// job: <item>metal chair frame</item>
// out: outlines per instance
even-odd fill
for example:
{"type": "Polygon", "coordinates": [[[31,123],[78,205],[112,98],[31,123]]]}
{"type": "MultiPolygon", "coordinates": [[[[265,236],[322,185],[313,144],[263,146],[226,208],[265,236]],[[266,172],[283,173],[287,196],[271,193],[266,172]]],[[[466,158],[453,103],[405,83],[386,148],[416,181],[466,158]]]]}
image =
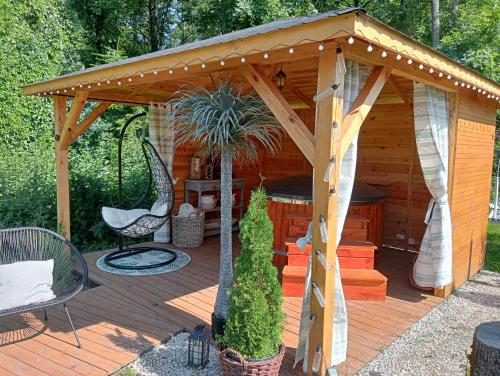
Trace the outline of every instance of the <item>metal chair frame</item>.
{"type": "Polygon", "coordinates": [[[46,309],[59,304],[63,305],[77,343],[78,349],[82,346],[66,303],[70,299],[77,295],[84,287],[88,280],[88,269],[86,261],[76,247],[69,241],[53,231],[35,227],[21,227],[21,228],[0,229],[0,264],[6,264],[24,261],[45,261],[54,258],[54,269],[53,274],[54,278],[52,289],[56,297],[46,302],[31,304],[0,311],[0,317],[8,316],[43,309],[45,321],[49,320],[46,309]]]}

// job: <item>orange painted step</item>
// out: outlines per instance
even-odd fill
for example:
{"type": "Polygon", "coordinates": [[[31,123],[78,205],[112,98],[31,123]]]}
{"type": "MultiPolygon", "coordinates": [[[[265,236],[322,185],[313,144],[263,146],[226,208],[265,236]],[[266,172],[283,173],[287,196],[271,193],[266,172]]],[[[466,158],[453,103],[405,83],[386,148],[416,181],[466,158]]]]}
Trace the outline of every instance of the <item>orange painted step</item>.
{"type": "MultiPolygon", "coordinates": [[[[337,249],[337,253],[339,260],[340,268],[363,269],[374,269],[374,256],[377,247],[372,242],[349,240],[342,240],[337,249]]],[[[312,247],[309,243],[303,251],[294,243],[286,243],[288,254],[288,265],[295,266],[307,266],[308,258],[311,252],[312,247]]]]}
{"type": "Polygon", "coordinates": [[[357,269],[341,269],[340,271],[344,294],[346,300],[359,300],[384,301],[387,293],[387,278],[381,273],[375,270],[357,269]]]}
{"type": "MultiPolygon", "coordinates": [[[[381,301],[385,300],[387,289],[387,277],[375,270],[357,269],[341,269],[341,276],[344,293],[346,300],[360,300],[381,301]]],[[[283,268],[282,283],[283,293],[285,297],[303,297],[304,286],[307,268],[304,266],[292,266],[288,265],[283,268]]]]}
{"type": "Polygon", "coordinates": [[[283,295],[286,297],[301,297],[303,296],[305,280],[306,276],[307,268],[306,266],[295,266],[287,265],[283,268],[282,277],[282,283],[283,295]]]}
{"type": "Polygon", "coordinates": [[[374,269],[374,258],[377,247],[372,243],[368,241],[346,240],[342,240],[337,249],[337,254],[339,261],[340,269],[374,269]]]}

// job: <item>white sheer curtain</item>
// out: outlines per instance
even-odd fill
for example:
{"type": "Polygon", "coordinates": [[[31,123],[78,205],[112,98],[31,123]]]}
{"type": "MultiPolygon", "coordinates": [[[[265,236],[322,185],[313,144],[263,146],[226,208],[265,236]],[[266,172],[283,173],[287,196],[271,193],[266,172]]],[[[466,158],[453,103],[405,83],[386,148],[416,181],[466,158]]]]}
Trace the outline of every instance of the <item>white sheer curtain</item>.
{"type": "MultiPolygon", "coordinates": [[[[167,121],[170,110],[170,106],[163,103],[150,103],[149,110],[149,139],[150,141],[158,152],[163,162],[172,176],[173,170],[173,159],[175,151],[173,124],[167,121]]],[[[154,241],[169,243],[171,242],[170,235],[170,219],[167,219],[166,223],[154,234],[154,241]]]]}
{"type": "Polygon", "coordinates": [[[442,288],[452,282],[452,230],[450,210],[448,202],[448,161],[449,139],[449,123],[448,94],[442,91],[419,83],[414,83],[414,115],[416,142],[421,165],[426,185],[432,195],[425,221],[427,226],[413,271],[413,278],[416,284],[422,287],[442,288]]]}
{"type": "MultiPolygon", "coordinates": [[[[352,192],[355,175],[357,155],[357,142],[358,136],[357,134],[340,164],[340,180],[337,189],[338,200],[337,213],[337,245],[339,244],[352,192]]],[[[347,348],[347,313],[339,270],[338,260],[337,260],[334,295],[334,320],[332,324],[333,344],[331,357],[333,366],[345,361],[347,348]]],[[[346,115],[366,82],[370,72],[370,67],[349,60],[345,62],[346,68],[344,82],[344,98],[343,115],[346,115]]],[[[295,365],[303,358],[303,370],[307,371],[308,360],[307,358],[309,333],[312,323],[310,319],[311,289],[311,260],[309,260],[306,279],[299,333],[299,339],[295,359],[295,365]]],[[[311,242],[311,230],[299,243],[300,247],[305,245],[300,243],[311,242]]],[[[338,59],[337,64],[345,65],[342,59],[338,59]]],[[[336,72],[343,71],[338,66],[336,72]]]]}

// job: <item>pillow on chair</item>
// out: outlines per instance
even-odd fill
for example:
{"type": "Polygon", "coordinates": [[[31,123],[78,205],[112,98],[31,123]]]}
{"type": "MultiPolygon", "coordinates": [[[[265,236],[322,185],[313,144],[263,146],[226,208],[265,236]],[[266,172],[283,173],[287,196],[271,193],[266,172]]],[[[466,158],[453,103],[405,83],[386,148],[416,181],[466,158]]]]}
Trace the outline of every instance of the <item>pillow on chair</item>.
{"type": "Polygon", "coordinates": [[[54,259],[44,261],[28,261],[18,262],[10,264],[0,265],[0,311],[48,301],[56,298],[52,290],[54,259]]]}
{"type": "Polygon", "coordinates": [[[120,228],[128,226],[141,216],[149,214],[149,210],[145,209],[134,209],[128,210],[106,207],[102,207],[102,216],[105,222],[110,226],[114,228],[120,228]]]}

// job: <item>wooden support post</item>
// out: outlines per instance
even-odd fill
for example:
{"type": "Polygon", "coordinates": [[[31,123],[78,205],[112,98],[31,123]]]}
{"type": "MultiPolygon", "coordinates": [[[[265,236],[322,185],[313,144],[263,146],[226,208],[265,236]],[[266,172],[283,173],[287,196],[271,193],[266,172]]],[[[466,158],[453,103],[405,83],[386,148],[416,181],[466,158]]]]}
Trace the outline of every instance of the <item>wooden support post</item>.
{"type": "Polygon", "coordinates": [[[334,84],[338,84],[338,89],[331,95],[318,101],[316,105],[315,135],[316,139],[316,148],[313,175],[313,225],[312,280],[320,289],[324,298],[324,307],[322,307],[313,293],[311,300],[311,313],[316,316],[309,338],[309,374],[312,373],[312,363],[317,346],[322,346],[321,375],[325,375],[331,364],[333,315],[334,309],[334,270],[336,266],[337,212],[337,196],[329,191],[334,187],[338,189],[340,167],[339,158],[341,142],[340,138],[342,126],[344,73],[337,69],[337,54],[335,46],[331,45],[320,54],[319,63],[317,90],[318,94],[329,88],[334,84]],[[330,160],[332,156],[336,156],[336,167],[329,181],[325,182],[323,178],[328,167],[330,160]],[[318,260],[314,250],[319,250],[333,268],[325,269],[318,260]],[[321,216],[326,222],[327,241],[323,243],[320,231],[320,220],[321,216]]]}
{"type": "Polygon", "coordinates": [[[57,216],[58,232],[67,239],[70,239],[70,205],[69,182],[68,155],[67,149],[60,148],[60,136],[64,129],[64,125],[67,121],[66,104],[66,97],[57,97],[56,96],[54,106],[56,143],[55,152],[56,173],[57,205],[57,216]]]}
{"type": "Polygon", "coordinates": [[[87,117],[81,121],[79,125],[75,127],[72,131],[68,133],[68,137],[65,141],[64,148],[66,148],[78,139],[78,137],[86,131],[94,121],[95,121],[111,106],[112,102],[102,102],[96,107],[95,107],[91,113],[87,115],[87,117]]]}
{"type": "Polygon", "coordinates": [[[259,72],[251,64],[245,64],[240,69],[245,77],[276,117],[288,134],[311,164],[314,164],[315,145],[315,141],[314,137],[306,126],[290,106],[277,87],[276,88],[269,78],[259,72]]]}

